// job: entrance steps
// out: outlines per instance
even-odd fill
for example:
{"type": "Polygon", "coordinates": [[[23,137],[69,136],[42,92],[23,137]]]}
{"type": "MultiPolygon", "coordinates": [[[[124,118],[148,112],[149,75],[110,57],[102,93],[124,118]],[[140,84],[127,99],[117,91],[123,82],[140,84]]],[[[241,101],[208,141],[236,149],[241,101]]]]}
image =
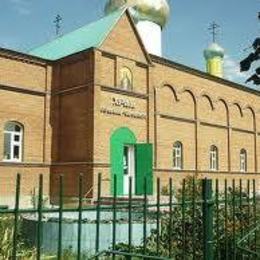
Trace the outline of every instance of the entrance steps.
{"type": "MultiPolygon", "coordinates": [[[[114,203],[114,198],[112,196],[108,196],[106,197],[101,197],[100,200],[100,205],[109,206],[113,205],[114,203]]],[[[129,203],[129,198],[127,197],[120,196],[116,198],[116,204],[118,205],[127,206],[129,203]]],[[[144,198],[142,197],[133,197],[132,200],[132,205],[142,205],[144,202],[144,198]]],[[[97,200],[95,200],[92,202],[96,205],[97,204],[97,200]]]]}

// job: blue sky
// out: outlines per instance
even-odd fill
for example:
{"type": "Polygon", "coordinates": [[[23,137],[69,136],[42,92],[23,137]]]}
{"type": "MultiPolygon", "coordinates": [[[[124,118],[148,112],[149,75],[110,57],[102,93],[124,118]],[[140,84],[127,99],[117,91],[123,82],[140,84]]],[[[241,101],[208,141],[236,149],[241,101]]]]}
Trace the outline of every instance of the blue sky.
{"type": "MultiPolygon", "coordinates": [[[[221,27],[221,32],[218,37],[218,42],[226,49],[225,68],[227,78],[242,83],[244,82],[247,76],[239,73],[238,66],[238,62],[249,53],[242,50],[248,47],[260,32],[260,23],[257,19],[257,12],[260,11],[260,0],[217,0],[213,1],[209,0],[169,0],[171,8],[171,16],[163,34],[163,50],[164,56],[174,61],[196,68],[200,70],[204,70],[205,64],[203,57],[203,49],[211,42],[211,37],[207,29],[212,21],[216,21],[221,27]]],[[[63,17],[62,28],[62,32],[66,33],[97,19],[102,17],[104,7],[106,0],[75,0],[71,1],[65,0],[0,0],[0,7],[1,12],[0,21],[0,46],[6,48],[24,51],[28,50],[43,43],[55,38],[54,18],[58,13],[63,17]]]]}

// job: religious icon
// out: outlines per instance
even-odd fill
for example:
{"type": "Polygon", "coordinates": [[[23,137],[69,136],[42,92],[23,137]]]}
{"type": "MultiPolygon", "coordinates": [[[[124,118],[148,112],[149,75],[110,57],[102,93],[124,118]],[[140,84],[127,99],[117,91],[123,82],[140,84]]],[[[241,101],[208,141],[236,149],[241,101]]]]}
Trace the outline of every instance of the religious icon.
{"type": "Polygon", "coordinates": [[[120,85],[123,90],[131,90],[132,88],[132,72],[127,68],[125,67],[121,69],[120,74],[120,85]]]}

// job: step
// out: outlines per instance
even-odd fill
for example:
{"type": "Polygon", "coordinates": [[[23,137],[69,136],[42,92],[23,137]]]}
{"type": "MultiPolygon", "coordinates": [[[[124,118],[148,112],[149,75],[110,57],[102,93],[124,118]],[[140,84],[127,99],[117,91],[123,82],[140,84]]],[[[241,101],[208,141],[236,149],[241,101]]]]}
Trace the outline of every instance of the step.
{"type": "MultiPolygon", "coordinates": [[[[113,205],[114,201],[114,198],[112,197],[101,197],[100,200],[100,204],[103,205],[113,205]]],[[[117,197],[116,200],[116,204],[119,205],[124,205],[129,204],[129,198],[127,197],[117,197]]],[[[132,205],[141,204],[145,203],[144,202],[144,198],[140,197],[136,197],[132,198],[132,205]]],[[[97,200],[93,200],[95,201],[93,202],[96,206],[97,203],[97,200]]]]}

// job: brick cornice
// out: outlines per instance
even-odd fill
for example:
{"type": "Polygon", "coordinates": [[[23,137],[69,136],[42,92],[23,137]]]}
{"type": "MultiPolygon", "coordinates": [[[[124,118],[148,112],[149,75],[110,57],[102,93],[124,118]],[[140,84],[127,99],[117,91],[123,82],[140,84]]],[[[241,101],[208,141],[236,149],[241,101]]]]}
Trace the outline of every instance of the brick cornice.
{"type": "Polygon", "coordinates": [[[31,95],[44,96],[47,94],[49,93],[45,91],[34,90],[32,89],[28,89],[17,86],[6,85],[0,84],[0,89],[3,90],[17,92],[31,95]]]}
{"type": "Polygon", "coordinates": [[[186,169],[178,170],[166,168],[154,168],[153,170],[156,172],[165,172],[175,174],[181,173],[179,174],[188,173],[194,174],[217,175],[221,174],[228,175],[228,174],[235,175],[242,175],[244,178],[244,176],[253,175],[260,175],[260,172],[249,172],[231,171],[206,171],[208,170],[202,171],[204,170],[186,169]]]}
{"type": "Polygon", "coordinates": [[[43,66],[45,67],[46,65],[51,64],[51,62],[34,56],[24,53],[8,49],[2,48],[0,48],[0,56],[3,57],[11,59],[18,60],[24,62],[38,65],[43,66]]]}
{"type": "Polygon", "coordinates": [[[95,85],[100,86],[102,91],[104,91],[118,94],[134,97],[143,99],[147,99],[149,95],[145,94],[140,93],[131,91],[123,90],[119,88],[111,87],[98,84],[95,85]]]}
{"type": "Polygon", "coordinates": [[[120,55],[112,52],[108,52],[104,50],[99,48],[95,48],[95,50],[100,51],[102,55],[107,56],[111,58],[116,59],[116,57],[117,57],[127,60],[135,62],[135,63],[139,65],[137,66],[143,66],[141,67],[147,68],[153,66],[152,64],[148,64],[143,62],[142,61],[133,59],[126,56],[120,55]]]}
{"type": "Polygon", "coordinates": [[[179,63],[174,62],[168,59],[150,54],[151,58],[154,63],[156,63],[170,67],[171,67],[180,71],[182,71],[199,77],[202,78],[213,81],[217,83],[223,84],[223,85],[238,89],[255,95],[260,96],[260,91],[250,88],[244,85],[239,84],[225,79],[217,77],[214,76],[199,70],[187,66],[179,63]]]}
{"type": "Polygon", "coordinates": [[[37,162],[2,162],[4,161],[0,162],[0,167],[23,167],[42,167],[61,166],[75,166],[79,165],[90,166],[97,168],[101,167],[102,168],[109,168],[110,166],[110,164],[106,162],[95,162],[87,161],[89,162],[84,161],[74,162],[51,162],[47,163],[37,162]]]}

